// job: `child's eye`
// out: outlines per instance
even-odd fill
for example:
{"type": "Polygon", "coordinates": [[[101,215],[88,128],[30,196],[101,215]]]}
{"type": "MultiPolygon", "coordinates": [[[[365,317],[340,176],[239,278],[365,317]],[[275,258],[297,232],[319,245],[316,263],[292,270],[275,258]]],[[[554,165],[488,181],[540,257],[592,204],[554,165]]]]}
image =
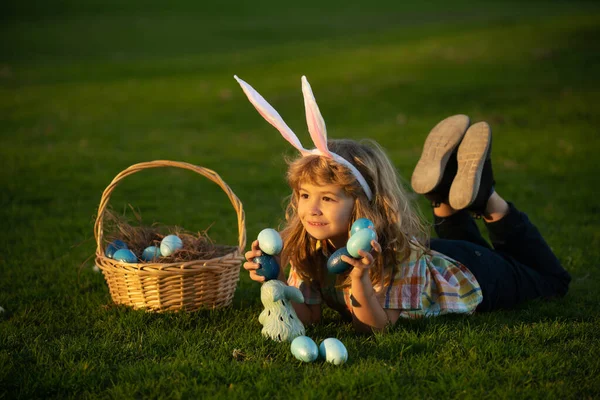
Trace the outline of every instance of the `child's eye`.
{"type": "Polygon", "coordinates": [[[324,198],[323,196],[323,201],[327,202],[332,201],[334,201],[334,199],[326,196],[324,198]]]}
{"type": "Polygon", "coordinates": [[[303,199],[307,199],[308,198],[308,194],[304,193],[301,193],[299,197],[303,199]]]}

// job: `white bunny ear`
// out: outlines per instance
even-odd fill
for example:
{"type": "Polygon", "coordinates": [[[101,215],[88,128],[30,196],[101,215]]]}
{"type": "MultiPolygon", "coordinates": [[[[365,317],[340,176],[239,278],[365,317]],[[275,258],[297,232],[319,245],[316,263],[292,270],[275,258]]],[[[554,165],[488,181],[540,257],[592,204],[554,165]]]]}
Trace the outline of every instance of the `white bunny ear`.
{"type": "Polygon", "coordinates": [[[301,79],[302,82],[302,86],[308,129],[312,139],[317,149],[325,156],[331,157],[331,154],[327,146],[327,135],[326,126],[317,104],[310,85],[304,75],[301,79]]]}
{"type": "Polygon", "coordinates": [[[247,96],[249,100],[263,117],[267,121],[277,129],[288,142],[303,154],[308,152],[302,145],[297,137],[274,108],[253,88],[243,80],[234,75],[234,77],[240,85],[247,96]]]}

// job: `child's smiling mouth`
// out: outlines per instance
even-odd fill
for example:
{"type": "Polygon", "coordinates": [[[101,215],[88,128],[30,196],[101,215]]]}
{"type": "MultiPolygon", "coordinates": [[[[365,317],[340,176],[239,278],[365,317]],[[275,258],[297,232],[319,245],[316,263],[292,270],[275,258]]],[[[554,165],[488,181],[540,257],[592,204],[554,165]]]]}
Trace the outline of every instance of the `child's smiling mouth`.
{"type": "Polygon", "coordinates": [[[307,221],[308,225],[316,227],[320,227],[328,225],[326,224],[328,223],[321,222],[317,222],[307,221]]]}

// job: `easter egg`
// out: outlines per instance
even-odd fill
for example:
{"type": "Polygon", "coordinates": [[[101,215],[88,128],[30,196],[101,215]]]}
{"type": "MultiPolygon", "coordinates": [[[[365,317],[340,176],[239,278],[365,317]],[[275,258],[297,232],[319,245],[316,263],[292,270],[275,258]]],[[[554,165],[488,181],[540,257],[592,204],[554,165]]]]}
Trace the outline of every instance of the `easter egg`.
{"type": "Polygon", "coordinates": [[[145,248],[143,252],[142,251],[141,259],[145,261],[152,261],[157,259],[161,257],[161,255],[160,248],[156,246],[147,246],[149,247],[145,248]]]}
{"type": "Polygon", "coordinates": [[[369,229],[361,229],[351,236],[348,241],[346,246],[349,253],[352,257],[356,258],[360,258],[358,251],[362,249],[367,252],[371,251],[371,241],[376,239],[376,234],[373,230],[369,229]]]}
{"type": "Polygon", "coordinates": [[[320,344],[319,349],[319,353],[320,357],[326,360],[326,361],[335,365],[340,365],[346,362],[348,358],[348,354],[347,350],[341,341],[335,338],[327,338],[320,344]]]}
{"type": "Polygon", "coordinates": [[[358,218],[352,225],[350,231],[350,236],[363,229],[367,229],[370,226],[374,226],[374,225],[369,219],[363,218],[358,218]]]}
{"type": "Polygon", "coordinates": [[[113,255],[113,259],[119,261],[129,263],[137,263],[138,259],[132,251],[128,249],[118,249],[113,255]]]}
{"type": "Polygon", "coordinates": [[[319,354],[319,350],[315,342],[310,338],[306,336],[297,336],[291,343],[291,353],[299,360],[305,362],[313,362],[318,358],[319,354]]]}
{"type": "Polygon", "coordinates": [[[280,269],[279,265],[274,257],[266,254],[253,258],[254,262],[260,265],[260,268],[256,270],[257,274],[265,277],[266,281],[277,279],[279,275],[280,269]]]}
{"type": "Polygon", "coordinates": [[[276,255],[280,253],[282,249],[283,245],[282,239],[279,233],[275,230],[270,228],[266,228],[259,233],[258,238],[259,246],[262,252],[271,255],[276,255]]]}
{"type": "Polygon", "coordinates": [[[327,262],[327,268],[329,273],[334,274],[340,274],[352,268],[352,265],[349,264],[341,259],[342,255],[345,255],[351,257],[346,247],[342,247],[334,252],[329,258],[327,262]]]}
{"type": "Polygon", "coordinates": [[[162,256],[169,256],[171,255],[183,247],[182,241],[178,236],[174,235],[166,235],[162,240],[160,246],[160,252],[162,256]]]}
{"type": "Polygon", "coordinates": [[[109,258],[113,258],[114,253],[118,250],[121,249],[127,249],[128,247],[126,243],[121,240],[118,240],[118,239],[108,244],[105,250],[105,255],[109,258]]]}

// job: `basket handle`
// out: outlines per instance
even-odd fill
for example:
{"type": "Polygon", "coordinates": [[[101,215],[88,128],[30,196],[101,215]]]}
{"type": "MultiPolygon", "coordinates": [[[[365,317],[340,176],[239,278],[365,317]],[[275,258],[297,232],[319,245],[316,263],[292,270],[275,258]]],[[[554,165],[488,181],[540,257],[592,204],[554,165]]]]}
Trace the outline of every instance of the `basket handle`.
{"type": "Polygon", "coordinates": [[[202,167],[187,163],[167,160],[154,160],[156,161],[144,162],[135,164],[129,167],[118,174],[104,191],[102,195],[94,227],[94,233],[97,245],[96,254],[104,254],[102,247],[104,214],[112,192],[118,185],[121,180],[130,175],[145,169],[165,167],[172,167],[186,169],[193,171],[207,178],[220,186],[222,190],[226,193],[232,204],[237,214],[239,236],[238,241],[239,253],[243,253],[246,243],[245,215],[241,202],[231,189],[220,177],[216,172],[202,167]]]}

